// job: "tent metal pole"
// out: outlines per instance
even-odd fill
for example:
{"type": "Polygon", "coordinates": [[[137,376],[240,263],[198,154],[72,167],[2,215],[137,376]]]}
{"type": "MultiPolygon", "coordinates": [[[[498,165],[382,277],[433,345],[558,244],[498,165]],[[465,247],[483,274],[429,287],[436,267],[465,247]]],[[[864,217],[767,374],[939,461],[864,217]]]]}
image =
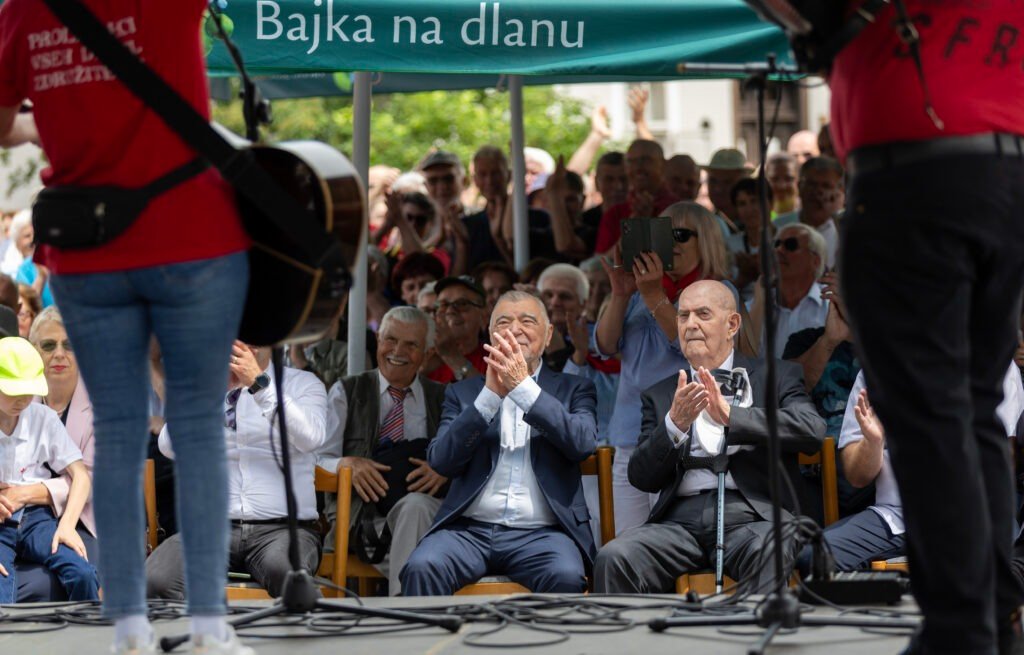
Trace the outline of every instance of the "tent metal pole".
{"type": "Polygon", "coordinates": [[[511,127],[511,145],[513,192],[514,247],[514,265],[517,271],[522,271],[529,260],[528,212],[525,183],[525,162],[524,149],[525,145],[523,111],[523,78],[519,75],[509,75],[511,127]]]}
{"type": "MultiPolygon", "coordinates": [[[[348,300],[347,361],[347,374],[354,375],[363,372],[366,366],[366,313],[368,266],[366,244],[357,250],[357,256],[353,271],[353,283],[348,300]]],[[[371,117],[371,72],[355,72],[354,77],[353,100],[354,116],[352,162],[368,190],[368,179],[371,117]]],[[[369,206],[364,215],[364,235],[369,235],[369,206]]]]}

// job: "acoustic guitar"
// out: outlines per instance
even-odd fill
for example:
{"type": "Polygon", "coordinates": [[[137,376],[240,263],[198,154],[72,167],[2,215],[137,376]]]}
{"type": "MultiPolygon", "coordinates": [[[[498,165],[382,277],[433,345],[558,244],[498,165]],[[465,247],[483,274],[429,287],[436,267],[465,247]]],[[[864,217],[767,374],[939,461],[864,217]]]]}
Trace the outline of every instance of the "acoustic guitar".
{"type": "MultiPolygon", "coordinates": [[[[239,337],[243,342],[254,345],[278,345],[288,343],[308,343],[322,338],[345,306],[349,280],[331,276],[306,262],[301,249],[290,233],[271,220],[244,195],[238,193],[238,204],[244,226],[254,243],[250,251],[249,287],[239,337]]],[[[351,266],[367,239],[364,229],[365,193],[363,185],[354,167],[345,156],[327,144],[314,141],[293,141],[269,145],[255,145],[250,148],[256,163],[305,211],[304,215],[288,216],[288,222],[313,221],[327,239],[338,240],[345,261],[351,266]]]]}

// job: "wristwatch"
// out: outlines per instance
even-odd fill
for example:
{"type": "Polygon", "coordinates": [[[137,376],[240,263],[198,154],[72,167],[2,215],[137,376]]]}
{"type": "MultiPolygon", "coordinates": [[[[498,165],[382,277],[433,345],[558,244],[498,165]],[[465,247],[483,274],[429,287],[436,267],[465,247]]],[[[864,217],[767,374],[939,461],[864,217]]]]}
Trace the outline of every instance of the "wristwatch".
{"type": "Polygon", "coordinates": [[[249,394],[254,394],[268,387],[270,383],[270,376],[265,372],[257,376],[253,384],[248,389],[249,394]]]}

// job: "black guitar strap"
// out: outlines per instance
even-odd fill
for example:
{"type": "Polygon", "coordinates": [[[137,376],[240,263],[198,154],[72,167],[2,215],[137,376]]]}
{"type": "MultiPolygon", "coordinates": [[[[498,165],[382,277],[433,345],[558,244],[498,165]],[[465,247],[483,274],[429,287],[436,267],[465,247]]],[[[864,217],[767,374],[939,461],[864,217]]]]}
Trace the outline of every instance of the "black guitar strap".
{"type": "Polygon", "coordinates": [[[250,151],[235,148],[211,126],[209,122],[156,73],[120,42],[92,12],[78,0],[43,0],[48,7],[103,64],[137,97],[186,143],[217,169],[230,184],[282,232],[290,236],[306,255],[306,263],[315,268],[323,268],[328,275],[346,276],[347,268],[338,242],[313,220],[304,220],[300,217],[309,216],[309,210],[301,205],[255,162],[250,151]]]}

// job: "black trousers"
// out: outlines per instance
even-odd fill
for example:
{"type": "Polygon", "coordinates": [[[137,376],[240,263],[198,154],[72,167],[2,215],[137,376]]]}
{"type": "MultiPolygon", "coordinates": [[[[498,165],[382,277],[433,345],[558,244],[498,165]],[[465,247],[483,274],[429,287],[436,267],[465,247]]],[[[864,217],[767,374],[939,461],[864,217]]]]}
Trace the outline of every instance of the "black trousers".
{"type": "Polygon", "coordinates": [[[1016,345],[1024,271],[1024,162],[1014,157],[974,155],[949,157],[854,176],[849,190],[842,242],[842,284],[856,343],[862,357],[871,401],[885,427],[891,460],[902,494],[913,592],[925,615],[921,643],[928,652],[995,653],[997,627],[1022,600],[1022,591],[1010,569],[1014,506],[1007,436],[994,411],[1002,398],[1002,382],[1016,345]]]}

